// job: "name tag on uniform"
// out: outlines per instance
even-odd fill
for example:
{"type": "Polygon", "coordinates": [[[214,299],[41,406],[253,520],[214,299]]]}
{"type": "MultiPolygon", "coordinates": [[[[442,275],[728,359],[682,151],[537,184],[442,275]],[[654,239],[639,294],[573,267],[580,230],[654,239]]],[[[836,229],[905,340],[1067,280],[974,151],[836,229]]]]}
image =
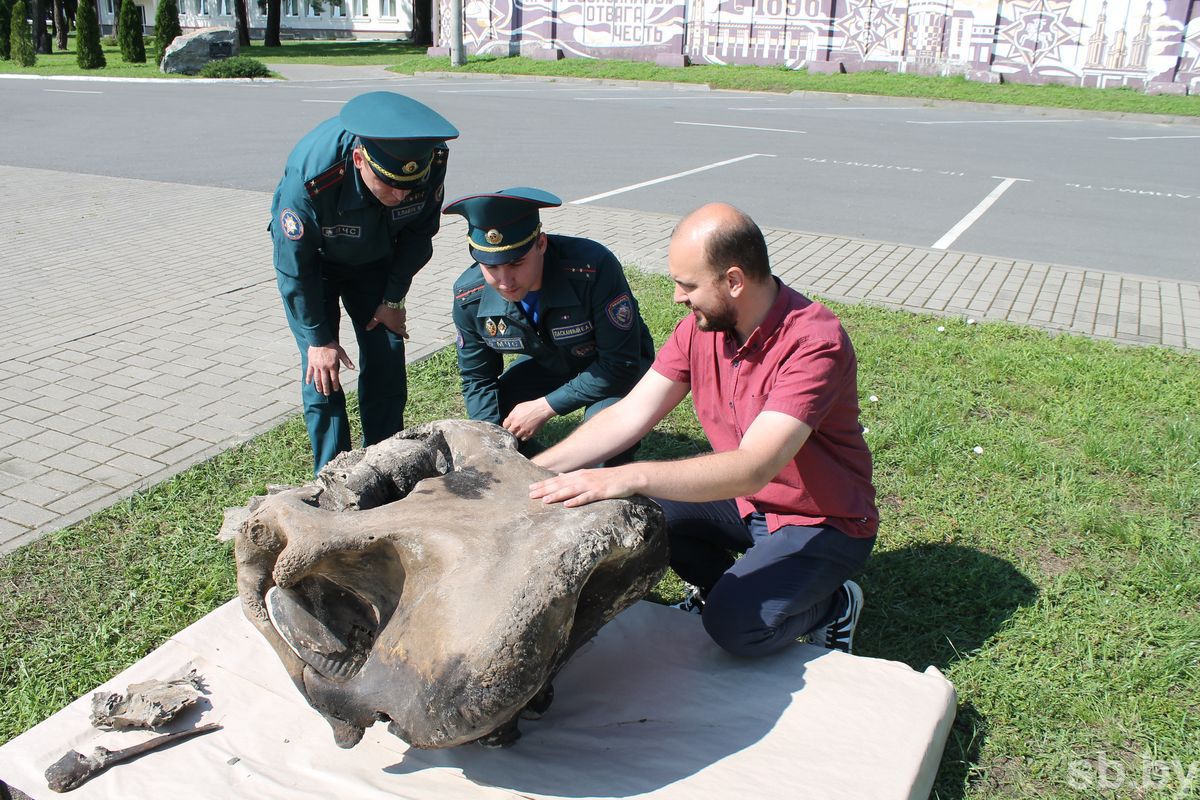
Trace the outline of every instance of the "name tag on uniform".
{"type": "Polygon", "coordinates": [[[394,221],[406,218],[418,213],[424,208],[425,202],[425,191],[423,190],[409,196],[404,203],[391,209],[391,220],[394,221]]]}
{"type": "Polygon", "coordinates": [[[593,325],[589,319],[574,325],[550,329],[551,336],[553,340],[558,341],[577,337],[589,333],[593,330],[593,325]]]}
{"type": "Polygon", "coordinates": [[[362,238],[362,227],[357,225],[336,225],[321,228],[322,234],[325,238],[335,238],[339,237],[354,238],[362,238]]]}
{"type": "Polygon", "coordinates": [[[484,340],[487,346],[495,350],[520,350],[524,349],[523,337],[508,337],[506,338],[489,338],[484,340]]]}

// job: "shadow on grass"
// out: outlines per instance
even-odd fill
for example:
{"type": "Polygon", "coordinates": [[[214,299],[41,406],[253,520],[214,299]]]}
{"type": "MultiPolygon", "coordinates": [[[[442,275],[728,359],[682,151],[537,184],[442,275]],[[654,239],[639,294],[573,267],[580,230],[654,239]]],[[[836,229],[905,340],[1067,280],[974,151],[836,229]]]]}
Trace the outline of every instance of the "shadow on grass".
{"type": "MultiPolygon", "coordinates": [[[[951,664],[974,653],[992,637],[1018,609],[1036,601],[1037,587],[1007,560],[971,548],[946,544],[926,544],[873,554],[860,580],[868,600],[863,620],[855,639],[856,654],[900,660],[921,671],[930,664],[945,672],[951,664]]],[[[987,720],[970,703],[961,703],[939,769],[934,796],[946,800],[962,799],[975,770],[988,728],[987,720]]]]}

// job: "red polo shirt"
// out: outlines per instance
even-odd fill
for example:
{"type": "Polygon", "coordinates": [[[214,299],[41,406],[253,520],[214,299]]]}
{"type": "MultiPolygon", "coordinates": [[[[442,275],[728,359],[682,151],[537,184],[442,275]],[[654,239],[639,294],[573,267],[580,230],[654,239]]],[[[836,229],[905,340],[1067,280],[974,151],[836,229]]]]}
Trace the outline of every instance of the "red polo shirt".
{"type": "Polygon", "coordinates": [[[756,511],[765,513],[768,531],[787,525],[830,524],[852,537],[867,538],[877,534],[878,520],[872,476],[872,459],[860,427],[855,352],[847,334],[832,311],[777,281],[780,292],[764,320],[739,349],[734,333],[700,332],[693,313],[684,318],[658,353],[652,368],[671,381],[689,383],[697,416],[715,452],[737,449],[746,430],[761,411],[776,411],[797,418],[813,430],[792,461],[756,495],[735,498],[742,517],[756,511]]]}

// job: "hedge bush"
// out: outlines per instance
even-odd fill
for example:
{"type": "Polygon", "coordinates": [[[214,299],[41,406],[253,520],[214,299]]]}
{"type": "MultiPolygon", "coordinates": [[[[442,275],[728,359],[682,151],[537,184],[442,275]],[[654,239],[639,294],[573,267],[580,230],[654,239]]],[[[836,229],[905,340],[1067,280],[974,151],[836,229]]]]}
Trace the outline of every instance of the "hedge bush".
{"type": "Polygon", "coordinates": [[[100,30],[95,8],[92,0],[80,0],[76,14],[76,63],[82,69],[98,69],[106,66],[106,60],[100,41],[100,30]]]}
{"type": "Polygon", "coordinates": [[[28,14],[28,9],[24,0],[17,0],[11,9],[10,54],[11,59],[24,68],[35,65],[36,59],[32,30],[27,20],[28,14]]]}
{"type": "Polygon", "coordinates": [[[119,26],[118,37],[123,60],[128,63],[146,63],[145,45],[140,12],[135,0],[122,0],[119,12],[119,26]]]}
{"type": "Polygon", "coordinates": [[[155,59],[157,64],[161,65],[166,50],[177,36],[182,34],[179,18],[179,11],[177,0],[159,0],[155,16],[155,59]]]}
{"type": "Polygon", "coordinates": [[[264,63],[254,58],[243,56],[237,56],[229,58],[211,61],[204,66],[199,73],[202,77],[213,78],[258,78],[270,76],[270,71],[264,63]]]}

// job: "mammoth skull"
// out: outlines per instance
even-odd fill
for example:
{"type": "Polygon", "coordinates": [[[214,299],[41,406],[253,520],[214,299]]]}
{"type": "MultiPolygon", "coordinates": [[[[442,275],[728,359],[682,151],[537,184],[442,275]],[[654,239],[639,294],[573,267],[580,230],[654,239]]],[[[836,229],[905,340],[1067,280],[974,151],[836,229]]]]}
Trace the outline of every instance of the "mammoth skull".
{"type": "Polygon", "coordinates": [[[528,499],[528,484],[550,475],[518,454],[513,436],[491,423],[446,419],[411,429],[376,445],[340,455],[324,467],[314,482],[253,500],[235,541],[239,592],[245,613],[271,644],[300,692],[331,724],[338,746],[353,747],[373,722],[387,720],[391,732],[417,748],[448,747],[476,740],[509,743],[516,738],[516,719],[527,706],[538,711],[548,702],[550,680],[571,654],[607,622],[653,587],[666,568],[666,538],[662,511],[642,498],[604,501],[573,509],[528,499]]]}

